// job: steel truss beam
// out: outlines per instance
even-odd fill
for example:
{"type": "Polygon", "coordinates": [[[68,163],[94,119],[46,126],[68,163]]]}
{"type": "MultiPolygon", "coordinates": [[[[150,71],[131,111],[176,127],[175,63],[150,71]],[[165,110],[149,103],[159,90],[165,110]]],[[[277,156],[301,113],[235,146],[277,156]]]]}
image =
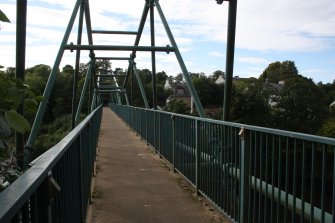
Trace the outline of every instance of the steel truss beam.
{"type": "Polygon", "coordinates": [[[174,47],[166,46],[153,46],[155,47],[149,46],[133,46],[107,45],[77,45],[69,44],[64,46],[64,49],[73,51],[74,50],[89,50],[108,51],[156,51],[169,53],[175,51],[175,49],[174,47]]]}
{"type": "MultiPolygon", "coordinates": [[[[157,105],[156,100],[156,61],[155,52],[165,52],[167,53],[174,52],[195,103],[200,116],[205,117],[201,103],[190,78],[184,62],[181,56],[180,52],[158,1],[159,0],[145,0],[143,11],[139,26],[137,32],[129,31],[114,31],[92,30],[89,2],[88,0],[77,0],[73,10],[62,41],[54,63],[43,95],[44,99],[40,104],[25,148],[28,150],[34,146],[41,124],[59,68],[65,50],[76,50],[76,56],[74,78],[72,106],[72,128],[78,123],[85,94],[89,91],[89,100],[91,104],[90,112],[101,101],[100,94],[111,93],[115,93],[118,104],[122,102],[121,98],[123,96],[128,106],[129,104],[128,96],[125,87],[131,74],[136,76],[139,86],[142,86],[141,81],[137,73],[134,61],[137,51],[144,51],[151,52],[152,64],[153,92],[153,105],[155,109],[157,105]],[[123,75],[125,77],[122,86],[117,89],[103,90],[98,90],[98,77],[103,77],[103,75],[96,75],[95,62],[98,59],[115,60],[129,60],[129,65],[127,75],[123,75]],[[136,35],[135,41],[133,46],[93,45],[93,34],[111,34],[136,35]],[[76,94],[77,88],[77,81],[79,69],[81,50],[89,50],[90,64],[86,79],[84,88],[77,108],[76,110],[77,102],[76,94]],[[156,8],[161,19],[172,46],[155,46],[154,8],[156,8]],[[151,42],[151,46],[139,46],[146,20],[148,15],[150,11],[150,20],[151,42]],[[130,57],[95,57],[95,51],[131,51],[130,57]],[[76,44],[68,42],[74,23],[79,13],[78,35],[76,44]],[[84,17],[87,33],[88,45],[82,45],[81,41],[83,33],[84,17]]],[[[143,85],[141,92],[147,108],[149,105],[144,90],[143,85]]],[[[110,75],[117,84],[115,77],[120,75],[110,75]]]]}
{"type": "Polygon", "coordinates": [[[137,35],[137,32],[125,31],[112,31],[96,30],[92,30],[92,34],[113,34],[128,35],[137,35]]]}

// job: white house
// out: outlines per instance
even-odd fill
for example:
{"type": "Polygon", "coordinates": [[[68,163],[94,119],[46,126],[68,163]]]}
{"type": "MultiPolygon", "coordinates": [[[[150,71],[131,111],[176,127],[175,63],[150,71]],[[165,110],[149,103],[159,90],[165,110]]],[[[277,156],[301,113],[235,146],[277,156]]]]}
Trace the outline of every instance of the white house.
{"type": "Polygon", "coordinates": [[[215,84],[221,84],[225,83],[225,80],[223,76],[221,75],[220,74],[218,78],[215,82],[215,84]]]}
{"type": "Polygon", "coordinates": [[[167,90],[172,88],[170,83],[169,78],[167,78],[164,85],[164,89],[167,90]]]}

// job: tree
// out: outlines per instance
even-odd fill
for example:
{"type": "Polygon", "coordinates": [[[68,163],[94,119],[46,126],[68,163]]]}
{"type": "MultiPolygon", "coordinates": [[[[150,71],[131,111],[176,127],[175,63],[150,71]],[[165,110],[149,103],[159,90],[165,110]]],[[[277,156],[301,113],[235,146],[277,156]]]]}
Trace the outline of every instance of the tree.
{"type": "Polygon", "coordinates": [[[175,99],[171,100],[168,104],[166,108],[166,110],[174,113],[185,114],[187,113],[187,105],[181,100],[180,100],[175,99]]]}
{"type": "Polygon", "coordinates": [[[333,83],[330,83],[324,84],[321,82],[317,84],[317,85],[326,96],[327,98],[327,102],[329,106],[335,99],[335,81],[334,79],[333,83]]]}
{"type": "Polygon", "coordinates": [[[298,75],[298,71],[293,61],[288,61],[280,62],[276,61],[278,62],[271,63],[263,72],[260,76],[259,79],[265,82],[273,83],[277,83],[280,81],[284,81],[287,79],[295,76],[298,75]]]}
{"type": "Polygon", "coordinates": [[[174,80],[177,82],[181,82],[183,79],[183,74],[179,73],[179,74],[175,76],[174,80]]]}
{"type": "Polygon", "coordinates": [[[8,175],[12,181],[15,179],[11,174],[7,175],[7,171],[3,171],[3,166],[5,170],[10,169],[14,171],[14,169],[20,169],[15,167],[15,161],[3,163],[2,160],[9,158],[12,160],[11,158],[14,154],[17,160],[22,160],[23,154],[15,153],[13,149],[14,149],[14,131],[18,132],[22,134],[26,134],[30,129],[30,124],[26,118],[20,114],[16,112],[20,104],[23,103],[25,113],[32,111],[36,111],[39,100],[30,90],[28,86],[24,84],[19,80],[17,80],[8,76],[3,72],[0,72],[0,171],[0,177],[11,182],[7,177],[8,175]]]}
{"type": "Polygon", "coordinates": [[[220,70],[215,70],[217,71],[214,71],[212,75],[209,76],[209,77],[213,83],[214,82],[219,78],[219,76],[225,77],[225,73],[224,72],[220,70]]]}
{"type": "Polygon", "coordinates": [[[292,131],[315,134],[322,125],[323,121],[329,114],[328,110],[327,99],[321,90],[316,86],[312,80],[299,75],[298,75],[285,80],[285,83],[279,94],[278,103],[275,107],[275,119],[276,127],[292,131]]]}
{"type": "Polygon", "coordinates": [[[325,121],[320,129],[319,128],[318,135],[319,135],[327,137],[330,137],[335,138],[335,118],[330,118],[326,120],[325,121]]]}
{"type": "Polygon", "coordinates": [[[235,122],[253,125],[267,126],[271,123],[271,119],[269,103],[270,92],[273,90],[270,86],[264,85],[264,83],[256,79],[252,79],[247,81],[237,81],[233,86],[233,90],[231,115],[231,119],[235,122]]]}
{"type": "Polygon", "coordinates": [[[194,87],[196,90],[198,94],[199,98],[203,105],[204,106],[222,106],[223,97],[224,89],[223,84],[219,85],[215,84],[215,82],[211,81],[211,77],[207,77],[202,73],[198,74],[193,74],[192,76],[192,80],[194,87]]]}
{"type": "Polygon", "coordinates": [[[2,22],[6,22],[10,23],[10,21],[6,15],[5,16],[5,12],[4,14],[0,9],[0,21],[2,22]]]}
{"type": "Polygon", "coordinates": [[[95,64],[97,72],[98,71],[103,71],[101,72],[110,71],[112,67],[111,61],[110,63],[110,60],[96,60],[95,64]]]}
{"type": "MultiPolygon", "coordinates": [[[[0,21],[2,22],[6,22],[10,23],[10,21],[6,15],[0,10],[0,21]]],[[[1,27],[0,25],[0,29],[1,31],[1,27]]]]}

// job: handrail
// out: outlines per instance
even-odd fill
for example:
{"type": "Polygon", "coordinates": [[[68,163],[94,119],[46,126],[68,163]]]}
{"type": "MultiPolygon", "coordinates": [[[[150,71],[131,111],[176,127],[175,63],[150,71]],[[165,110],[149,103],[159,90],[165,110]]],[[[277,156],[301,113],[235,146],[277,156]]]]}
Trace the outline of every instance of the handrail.
{"type": "MultiPolygon", "coordinates": [[[[333,145],[335,145],[335,138],[332,138],[302,133],[283,130],[256,126],[238,123],[212,119],[208,118],[204,118],[195,116],[192,116],[181,114],[160,110],[156,110],[156,112],[159,112],[163,114],[167,114],[172,116],[186,118],[194,120],[204,121],[209,123],[216,124],[220,124],[232,127],[243,128],[253,131],[258,131],[263,133],[267,133],[276,134],[285,137],[295,138],[305,140],[314,141],[319,143],[323,143],[333,145]]],[[[122,105],[127,107],[145,111],[148,109],[132,106],[122,105]]]]}
{"type": "MultiPolygon", "coordinates": [[[[97,141],[101,118],[102,106],[100,106],[89,115],[74,129],[58,143],[32,162],[30,164],[30,168],[26,171],[6,189],[0,193],[0,222],[10,222],[16,217],[20,216],[24,219],[24,209],[25,204],[29,204],[28,212],[40,205],[35,206],[33,202],[41,203],[39,193],[43,190],[48,192],[42,195],[47,198],[49,189],[43,188],[45,180],[49,182],[51,178],[60,184],[60,195],[52,195],[46,203],[50,203],[54,196],[63,197],[66,192],[65,188],[69,188],[69,184],[77,184],[76,187],[82,191],[81,196],[89,197],[88,185],[92,179],[82,180],[87,177],[82,175],[91,175],[93,168],[92,162],[95,155],[95,148],[97,141]],[[74,182],[69,178],[65,181],[59,177],[65,176],[67,171],[61,168],[68,166],[80,172],[80,182],[74,182]],[[85,152],[93,156],[85,160],[84,158],[80,160],[78,156],[74,156],[70,153],[77,153],[81,154],[85,152]],[[88,172],[84,172],[85,165],[89,166],[88,172]],[[65,161],[64,158],[65,157],[72,160],[65,161]],[[61,167],[57,165],[61,162],[61,167]],[[70,166],[75,164],[79,166],[70,166]],[[34,199],[38,197],[36,201],[34,199]],[[83,144],[86,140],[87,142],[83,144]]],[[[40,222],[43,222],[41,215],[49,215],[40,210],[36,214],[40,216],[40,222]]],[[[32,213],[28,213],[29,218],[38,218],[32,213]]],[[[81,197],[82,205],[86,208],[85,199],[81,197]]],[[[76,219],[86,218],[82,213],[76,219]]],[[[46,187],[50,188],[50,183],[47,183],[46,187]]],[[[85,208],[81,212],[87,212],[85,208]]],[[[52,204],[45,204],[49,206],[52,204]]]]}
{"type": "Polygon", "coordinates": [[[293,221],[302,222],[332,222],[335,215],[335,197],[326,194],[335,194],[335,139],[299,133],[215,120],[135,107],[111,104],[112,110],[146,141],[159,155],[163,157],[183,176],[196,188],[197,192],[205,196],[232,219],[239,222],[289,222],[293,221]]]}

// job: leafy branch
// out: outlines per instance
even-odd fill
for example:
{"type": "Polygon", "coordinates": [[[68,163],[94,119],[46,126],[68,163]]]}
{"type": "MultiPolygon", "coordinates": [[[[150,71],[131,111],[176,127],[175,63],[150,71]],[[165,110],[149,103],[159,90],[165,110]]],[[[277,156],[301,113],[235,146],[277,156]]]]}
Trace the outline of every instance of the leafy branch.
{"type": "Polygon", "coordinates": [[[0,21],[5,22],[11,23],[10,22],[10,21],[6,15],[5,16],[5,12],[4,14],[0,9],[0,21]]]}

